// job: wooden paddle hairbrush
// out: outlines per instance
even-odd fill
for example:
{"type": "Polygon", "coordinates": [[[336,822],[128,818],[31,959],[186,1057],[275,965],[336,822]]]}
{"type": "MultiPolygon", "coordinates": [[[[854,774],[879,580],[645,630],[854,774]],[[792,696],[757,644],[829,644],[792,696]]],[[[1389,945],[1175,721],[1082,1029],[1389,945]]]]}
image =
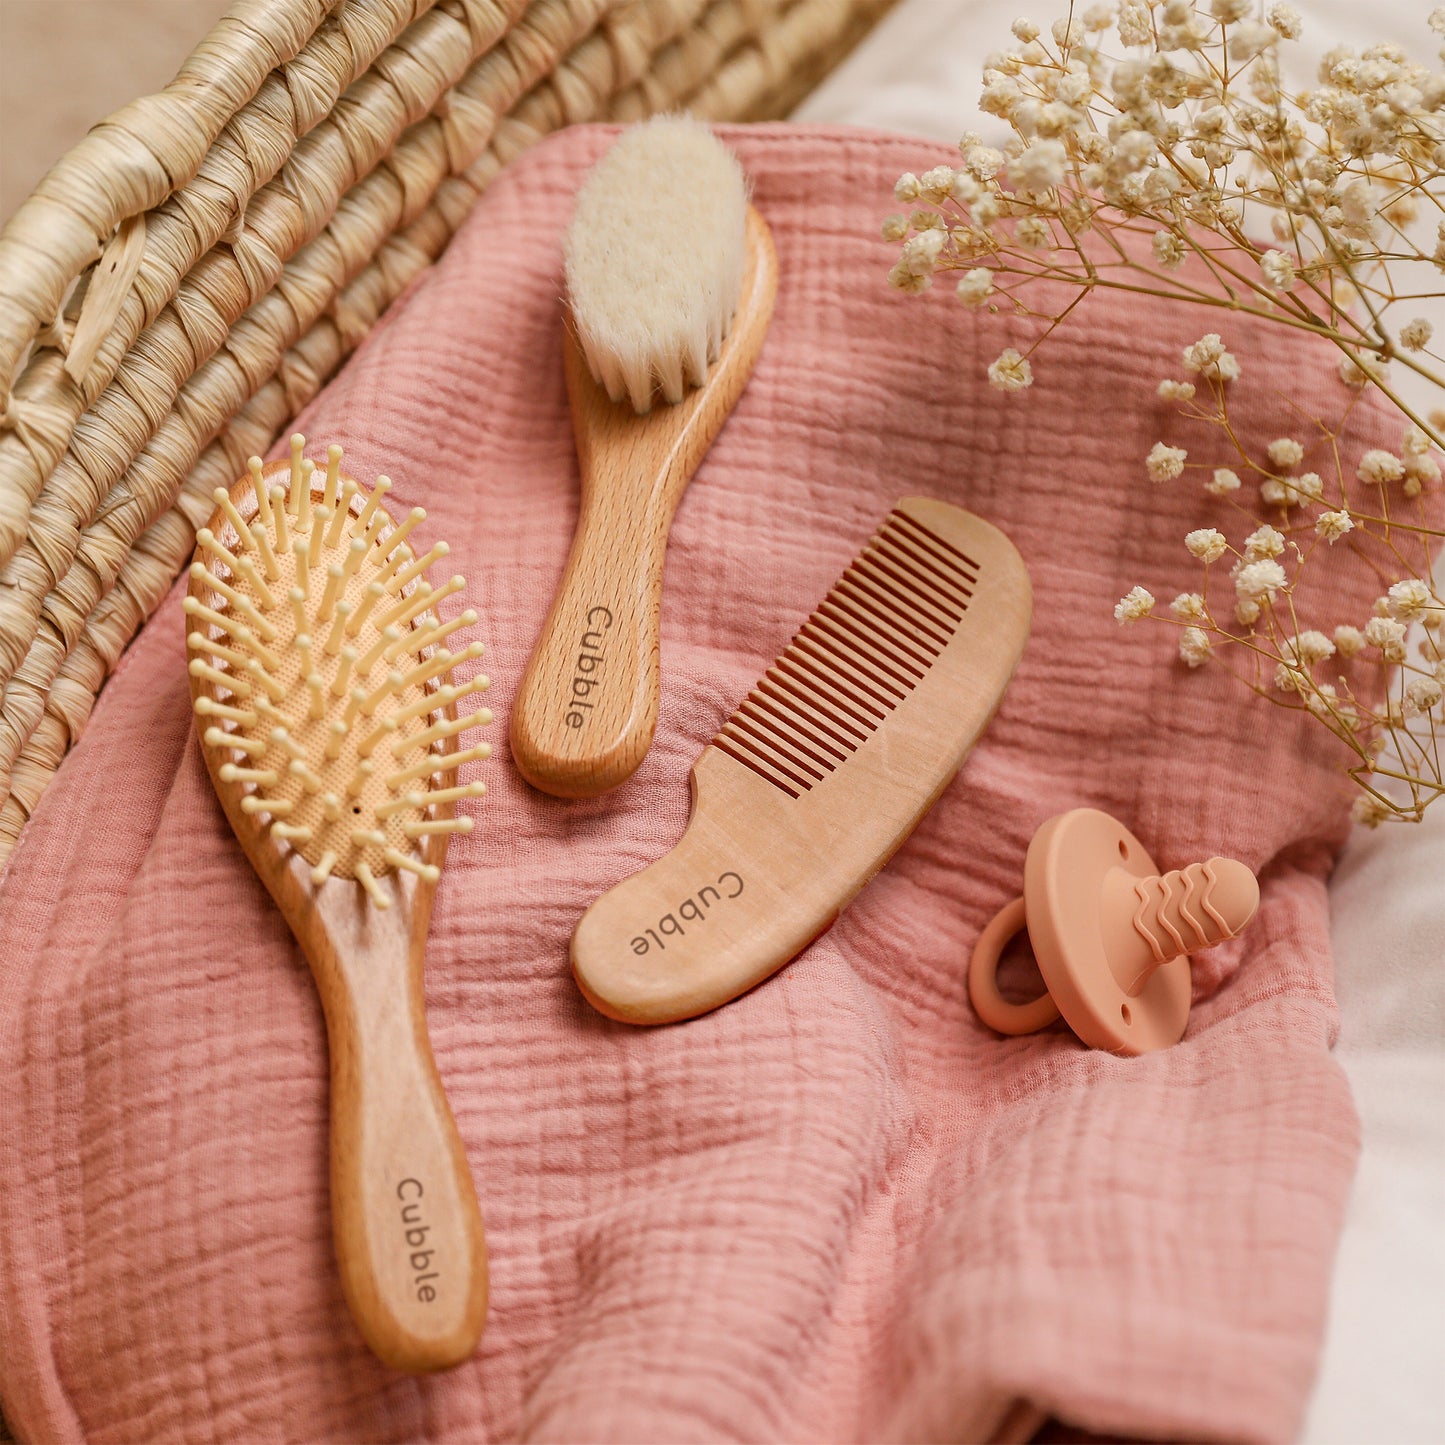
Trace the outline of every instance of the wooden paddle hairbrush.
{"type": "Polygon", "coordinates": [[[449,1368],[474,1352],[486,1317],[487,1275],[483,1228],[471,1175],[432,1057],[424,1016],[423,964],[433,897],[450,834],[471,831],[471,818],[456,816],[455,802],[484,792],[483,783],[456,784],[460,765],[489,755],[486,743],[462,751],[458,735],[493,718],[485,708],[460,718],[456,703],[489,686],[484,675],[455,686],[451,670],[482,655],[479,642],[453,653],[445,645],[457,629],[477,622],[475,611],[442,623],[437,605],[465,585],[459,575],[433,591],[423,574],[448,551],[444,542],[416,557],[406,539],[426,514],[418,507],[396,526],[380,504],[391,483],[380,476],[370,494],[339,471],[341,448],[330,447],[324,479],[302,455],[304,437],[292,437],[290,463],[251,460],[249,475],[214,494],[219,509],[199,537],[187,598],[191,688],[208,771],[236,836],[285,917],[311,966],[327,1021],[331,1080],[331,1193],[335,1247],[344,1294],[365,1340],[384,1363],[413,1372],[449,1368]]]}
{"type": "Polygon", "coordinates": [[[768,977],[818,937],[896,850],[950,782],[997,707],[1023,650],[1031,619],[1031,587],[1023,562],[1003,533],[969,513],[937,500],[902,500],[692,767],[693,811],[685,835],[670,853],[601,896],[578,922],[570,954],[583,995],[604,1014],[625,1022],[655,1025],[715,1009],[768,977]]]}

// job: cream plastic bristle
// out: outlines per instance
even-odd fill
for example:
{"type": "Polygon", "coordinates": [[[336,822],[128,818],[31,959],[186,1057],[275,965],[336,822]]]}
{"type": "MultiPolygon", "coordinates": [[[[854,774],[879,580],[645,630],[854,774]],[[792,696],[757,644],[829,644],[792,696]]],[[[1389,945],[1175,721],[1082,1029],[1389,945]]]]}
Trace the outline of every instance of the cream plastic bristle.
{"type": "Polygon", "coordinates": [[[648,411],[657,390],[669,404],[680,401],[688,388],[701,384],[730,327],[741,289],[746,260],[747,187],[739,162],[702,122],[679,117],[657,117],[627,130],[585,177],[565,240],[566,285],[577,334],[592,374],[616,403],[628,399],[637,412],[648,411]]]}
{"type": "Polygon", "coordinates": [[[293,512],[299,507],[302,492],[304,435],[296,432],[290,439],[290,456],[289,503],[293,512]]]}
{"type": "Polygon", "coordinates": [[[325,785],[320,777],[303,760],[293,760],[289,766],[288,771],[291,775],[300,779],[306,791],[312,793],[320,793],[325,785]]]}
{"type": "Polygon", "coordinates": [[[376,479],[373,489],[352,527],[353,535],[362,535],[367,530],[391,485],[390,479],[380,474],[376,479]]]}
{"type": "Polygon", "coordinates": [[[367,552],[367,546],[361,538],[352,538],[348,545],[342,568],[343,581],[348,582],[357,572],[367,552]]]}
{"type": "Polygon", "coordinates": [[[288,600],[292,610],[293,620],[297,635],[304,633],[309,624],[308,614],[305,605],[307,598],[306,590],[299,586],[293,586],[288,593],[288,600]]]}
{"type": "Polygon", "coordinates": [[[370,757],[377,745],[391,733],[397,731],[397,725],[392,719],[386,718],[358,744],[358,751],[361,757],[370,757]]]}
{"type": "Polygon", "coordinates": [[[256,564],[250,557],[242,556],[237,559],[240,572],[254,596],[258,605],[268,610],[276,605],[274,595],[267,586],[256,564]]]}
{"type": "MultiPolygon", "coordinates": [[[[268,582],[275,582],[280,575],[278,560],[272,547],[269,533],[264,525],[259,521],[253,523],[250,530],[257,543],[257,549],[261,557],[265,576],[268,582]]],[[[267,603],[268,608],[275,603],[267,603]]]]}
{"type": "Polygon", "coordinates": [[[257,720],[257,715],[253,710],[238,708],[203,696],[195,699],[194,710],[198,715],[219,717],[237,722],[243,726],[253,726],[257,720]]]}
{"type": "Polygon", "coordinates": [[[272,508],[274,517],[275,549],[278,556],[290,553],[292,549],[289,521],[285,502],[286,494],[279,486],[271,489],[272,508]]]}
{"type": "Polygon", "coordinates": [[[340,699],[346,696],[350,673],[357,659],[356,649],[347,646],[340,649],[340,657],[330,690],[331,695],[335,698],[340,699]]]}
{"type": "Polygon", "coordinates": [[[398,629],[388,626],[382,630],[379,638],[370,650],[360,658],[357,665],[359,673],[363,676],[368,675],[375,664],[402,635],[398,629]]]}
{"type": "Polygon", "coordinates": [[[423,556],[415,559],[396,573],[384,584],[388,592],[394,595],[401,591],[406,585],[426,571],[432,564],[446,557],[450,550],[448,544],[440,540],[423,556]]]}
{"type": "Polygon", "coordinates": [[[392,625],[404,626],[430,606],[433,593],[428,584],[421,582],[411,597],[403,596],[394,607],[380,616],[377,621],[377,626],[383,629],[392,625]]]}
{"type": "Polygon", "coordinates": [[[301,463],[299,484],[293,473],[293,488],[296,492],[295,504],[297,519],[297,531],[309,539],[312,526],[312,479],[315,468],[310,459],[303,458],[301,463]]]}
{"type": "Polygon", "coordinates": [[[369,525],[360,539],[368,550],[377,543],[383,530],[390,524],[390,518],[384,510],[379,510],[373,517],[369,525]]]}
{"type": "Polygon", "coordinates": [[[416,507],[396,526],[381,504],[391,482],[380,477],[371,493],[340,473],[340,449],[330,448],[325,474],[309,460],[299,436],[292,439],[289,489],[248,462],[251,493],[217,490],[215,526],[238,535],[234,554],[209,527],[197,535],[204,561],[194,563],[187,600],[189,664],[204,743],[218,752],[217,781],[240,790],[241,806],[275,837],[303,854],[316,887],[340,879],[357,881],[383,907],[390,896],[378,880],[395,868],[433,880],[436,866],[425,861],[426,839],[470,831],[470,820],[431,817],[429,810],[482,794],[479,784],[436,789],[427,785],[490,753],[485,745],[457,753],[430,753],[480,722],[481,714],[449,719],[442,711],[486,685],[482,678],[457,687],[449,678],[455,663],[482,655],[479,643],[453,654],[442,645],[455,631],[476,622],[475,610],[443,624],[430,609],[465,585],[459,576],[433,590],[423,574],[449,551],[443,542],[416,556],[406,540],[426,516],[416,507]],[[380,658],[389,659],[384,677],[375,672],[380,658]]]}
{"type": "Polygon", "coordinates": [[[279,701],[286,696],[286,689],[268,674],[258,660],[253,658],[246,666],[247,677],[265,691],[272,701],[279,701]]]}
{"type": "Polygon", "coordinates": [[[473,821],[469,816],[454,818],[404,823],[404,831],[409,838],[415,839],[434,834],[448,833],[467,834],[472,831],[473,821]]]}
{"type": "Polygon", "coordinates": [[[213,489],[212,498],[237,534],[239,542],[243,550],[251,549],[255,545],[244,522],[232,502],[228,490],[222,487],[213,489]]]}
{"type": "Polygon", "coordinates": [[[415,634],[406,641],[407,651],[418,652],[442,642],[457,630],[475,625],[478,619],[478,615],[475,610],[468,609],[450,622],[439,624],[430,630],[415,634]]]}
{"type": "Polygon", "coordinates": [[[220,768],[219,773],[222,780],[228,782],[253,783],[260,787],[274,786],[279,780],[279,774],[272,770],[259,770],[246,768],[227,763],[220,768]]]}
{"type": "Polygon", "coordinates": [[[202,581],[226,600],[234,610],[240,613],[263,640],[269,641],[275,638],[275,628],[269,623],[251,600],[238,592],[212,573],[203,563],[192,563],[189,575],[194,579],[202,581]]]}
{"type": "Polygon", "coordinates": [[[294,809],[294,805],[291,801],[267,797],[257,794],[249,794],[241,799],[241,811],[251,814],[265,812],[277,817],[287,817],[294,809]]]}
{"type": "Polygon", "coordinates": [[[268,531],[273,527],[273,521],[267,485],[263,476],[263,462],[259,456],[251,456],[248,461],[248,469],[258,505],[258,520],[268,531]]]}
{"type": "Polygon", "coordinates": [[[402,674],[393,671],[387,674],[380,683],[366,697],[361,709],[364,716],[371,717],[386,699],[401,692],[403,681],[402,674]]]}
{"type": "Polygon", "coordinates": [[[353,637],[357,636],[373,610],[385,595],[385,590],[379,583],[370,582],[365,590],[362,600],[347,625],[347,635],[353,637]]]}
{"type": "Polygon", "coordinates": [[[390,907],[390,900],[383,891],[376,880],[368,864],[362,863],[357,865],[356,872],[356,877],[368,894],[374,906],[380,909],[384,910],[390,907]]]}
{"type": "Polygon", "coordinates": [[[314,510],[309,543],[308,558],[309,567],[319,566],[325,551],[324,537],[331,515],[330,509],[323,503],[317,505],[314,510]]]}
{"type": "Polygon", "coordinates": [[[430,882],[436,882],[441,871],[434,865],[423,864],[417,859],[394,848],[387,848],[384,853],[385,860],[395,868],[412,872],[430,882]]]}
{"type": "Polygon", "coordinates": [[[464,798],[474,798],[484,796],[487,786],[479,779],[467,784],[433,790],[424,798],[428,803],[439,804],[460,800],[464,798]]]}
{"type": "Polygon", "coordinates": [[[240,732],[229,731],[214,726],[207,729],[203,735],[203,740],[210,746],[223,749],[232,748],[243,752],[250,756],[261,756],[266,750],[264,742],[249,737],[240,732]]]}
{"type": "Polygon", "coordinates": [[[197,541],[199,545],[217,558],[220,563],[228,569],[234,571],[237,567],[237,558],[221,543],[216,539],[210,528],[203,528],[197,534],[197,541]]]}
{"type": "MultiPolygon", "coordinates": [[[[189,672],[191,676],[205,679],[216,687],[226,689],[236,696],[243,698],[249,698],[253,690],[249,680],[234,677],[230,674],[222,672],[202,659],[196,658],[189,663],[189,672]]],[[[205,640],[202,634],[191,634],[201,640],[199,645],[205,646],[205,640]]]]}
{"type": "Polygon", "coordinates": [[[330,656],[337,656],[341,651],[344,641],[346,623],[351,611],[350,605],[343,598],[335,606],[329,632],[324,644],[325,651],[330,656]]]}
{"type": "Polygon", "coordinates": [[[475,725],[472,714],[453,719],[444,719],[413,737],[399,739],[392,746],[393,755],[399,756],[407,750],[414,747],[429,747],[432,742],[455,735],[475,725]]]}
{"type": "Polygon", "coordinates": [[[338,502],[334,505],[334,513],[325,540],[325,546],[329,549],[334,549],[339,545],[350,518],[350,501],[356,490],[355,483],[348,478],[343,484],[338,502]]]}
{"type": "Polygon", "coordinates": [[[389,559],[379,574],[379,580],[385,581],[393,569],[404,564],[410,553],[410,548],[402,546],[415,526],[425,520],[426,516],[424,509],[416,506],[385,540],[384,547],[384,555],[389,559]]]}
{"type": "Polygon", "coordinates": [[[287,753],[293,760],[298,759],[305,761],[305,749],[292,738],[288,729],[283,726],[277,726],[271,730],[268,740],[271,745],[287,753]]]}
{"type": "Polygon", "coordinates": [[[319,621],[326,623],[331,622],[342,583],[342,567],[338,564],[330,564],[327,569],[327,578],[317,616],[319,621]]]}
{"type": "Polygon", "coordinates": [[[411,782],[427,778],[435,774],[454,770],[468,762],[490,757],[490,746],[482,745],[471,749],[448,754],[436,754],[430,753],[419,762],[389,775],[386,779],[388,787],[394,790],[407,786],[411,782]]]}

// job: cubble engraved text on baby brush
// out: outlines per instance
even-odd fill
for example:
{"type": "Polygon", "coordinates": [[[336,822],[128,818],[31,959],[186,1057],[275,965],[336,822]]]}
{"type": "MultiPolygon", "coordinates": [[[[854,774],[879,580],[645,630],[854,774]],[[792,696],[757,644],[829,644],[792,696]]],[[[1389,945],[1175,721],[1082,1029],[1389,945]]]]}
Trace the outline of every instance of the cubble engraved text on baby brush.
{"type": "Polygon", "coordinates": [[[706,921],[708,909],[720,901],[738,897],[744,889],[744,879],[735,871],[726,871],[717,878],[716,885],[706,885],[688,897],[673,911],[663,915],[658,921],[655,928],[648,927],[630,941],[634,953],[640,956],[646,954],[654,946],[665,952],[666,946],[665,937],[685,937],[687,923],[701,924],[706,921]]]}
{"type": "Polygon", "coordinates": [[[397,1187],[398,1198],[402,1201],[400,1213],[404,1229],[405,1242],[411,1252],[409,1260],[417,1299],[424,1303],[432,1303],[437,1297],[433,1282],[439,1279],[439,1272],[430,1268],[436,1252],[435,1247],[426,1247],[431,1226],[424,1222],[421,1202],[425,1189],[418,1179],[409,1177],[402,1180],[397,1187]]]}
{"type": "Polygon", "coordinates": [[[587,628],[582,635],[570,687],[567,712],[563,719],[568,728],[577,729],[583,727],[595,705],[590,696],[601,681],[600,673],[605,660],[604,633],[613,626],[613,614],[606,606],[595,605],[590,607],[586,615],[587,628]]]}

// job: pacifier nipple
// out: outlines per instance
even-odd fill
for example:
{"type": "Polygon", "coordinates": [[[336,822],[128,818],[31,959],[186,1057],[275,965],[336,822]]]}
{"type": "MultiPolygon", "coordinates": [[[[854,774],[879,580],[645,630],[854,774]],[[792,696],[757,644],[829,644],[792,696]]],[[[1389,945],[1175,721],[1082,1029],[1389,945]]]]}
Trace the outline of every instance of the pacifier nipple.
{"type": "Polygon", "coordinates": [[[1218,856],[1162,875],[1139,841],[1112,817],[1095,809],[1078,809],[1047,821],[1034,836],[1026,858],[1024,895],[1009,904],[982,930],[968,969],[970,998],[981,1020],[1000,1033],[1014,1035],[1037,1031],[1061,1015],[1086,1045],[1132,1056],[1170,1045],[1182,1038],[1190,1007],[1189,955],[1237,936],[1253,918],[1259,903],[1258,880],[1243,862],[1218,856]],[[997,987],[998,962],[1007,941],[1026,927],[1047,990],[1025,1005],[1005,1001],[997,987]]]}

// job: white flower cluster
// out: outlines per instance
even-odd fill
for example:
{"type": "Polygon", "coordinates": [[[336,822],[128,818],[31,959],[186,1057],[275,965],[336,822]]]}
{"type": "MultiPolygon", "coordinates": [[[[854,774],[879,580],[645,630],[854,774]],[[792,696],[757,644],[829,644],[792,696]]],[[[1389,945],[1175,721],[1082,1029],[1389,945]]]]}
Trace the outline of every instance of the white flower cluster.
{"type": "MultiPolygon", "coordinates": [[[[1445,607],[1428,582],[1430,541],[1445,534],[1426,494],[1440,484],[1445,411],[1417,411],[1391,376],[1408,371],[1445,391],[1445,352],[1410,298],[1438,293],[1445,280],[1445,72],[1388,44],[1330,50],[1312,87],[1294,92],[1282,81],[1279,51],[1304,33],[1300,9],[1284,0],[1084,0],[1048,28],[1024,17],[1013,22],[1011,44],[984,59],[981,109],[1009,127],[1004,143],[963,136],[957,162],[901,176],[882,236],[897,249],[889,280],[905,293],[924,292],[939,272],[957,272],[956,297],[966,309],[1040,323],[1042,335],[1005,347],[986,368],[990,386],[1014,394],[1032,386],[1038,347],[1093,292],[1135,293],[1292,327],[1334,349],[1342,382],[1381,394],[1409,423],[1398,446],[1357,452],[1341,436],[1355,398],[1343,392],[1336,426],[1293,409],[1287,429],[1256,453],[1241,443],[1230,398],[1255,382],[1214,329],[1181,350],[1177,374],[1158,381],[1155,395],[1194,422],[1220,429],[1238,456],[1222,466],[1167,437],[1152,443],[1143,469],[1155,484],[1197,476],[1211,517],[1183,538],[1205,577],[1198,591],[1180,593],[1162,615],[1150,590],[1136,585],[1114,607],[1120,624],[1153,617],[1179,628],[1179,659],[1193,669],[1219,657],[1258,694],[1315,717],[1351,751],[1364,821],[1417,815],[1445,789],[1445,767],[1434,744],[1436,718],[1445,728],[1445,607]],[[1362,626],[1308,627],[1307,569],[1337,567],[1373,550],[1375,564],[1419,571],[1390,585],[1362,626]],[[1399,804],[1373,783],[1386,749],[1409,799],[1399,804]],[[1225,511],[1250,519],[1246,528],[1211,524],[1225,511]]],[[[1445,4],[1429,15],[1429,29],[1445,38],[1445,4]]],[[[1261,365],[1260,385],[1279,387],[1261,365]]]]}
{"type": "MultiPolygon", "coordinates": [[[[1408,258],[1445,271],[1445,222],[1433,246],[1413,242],[1410,222],[1445,205],[1445,71],[1413,61],[1397,44],[1334,48],[1323,59],[1315,86],[1295,94],[1283,88],[1277,51],[1304,32],[1299,10],[1277,0],[1103,0],[1045,29],[1025,17],[1012,23],[1012,44],[984,58],[980,108],[1010,128],[1002,147],[969,133],[960,141],[958,162],[900,176],[894,195],[910,212],[888,217],[883,237],[901,247],[889,279],[906,293],[925,291],[938,269],[966,272],[957,294],[971,308],[1042,278],[1074,280],[1081,294],[1118,284],[1187,302],[1226,305],[1313,329],[1339,333],[1342,375],[1357,385],[1384,378],[1385,359],[1394,354],[1418,370],[1430,365],[1431,325],[1417,315],[1386,325],[1392,271],[1408,258]],[[1379,325],[1362,329],[1348,313],[1363,297],[1379,325]],[[1093,231],[1115,232],[1123,245],[1089,249],[1093,231]],[[1249,239],[1262,216],[1275,242],[1261,247],[1249,239]],[[1144,231],[1148,249],[1134,245],[1129,232],[1144,231]],[[1148,273],[1144,287],[1119,270],[1148,273]],[[1194,260],[1187,285],[1173,277],[1194,260]]],[[[1238,365],[1224,350],[1185,363],[1204,379],[1232,380],[1238,365]]],[[[1005,364],[1006,390],[1023,390],[1032,381],[1005,364]]]]}

